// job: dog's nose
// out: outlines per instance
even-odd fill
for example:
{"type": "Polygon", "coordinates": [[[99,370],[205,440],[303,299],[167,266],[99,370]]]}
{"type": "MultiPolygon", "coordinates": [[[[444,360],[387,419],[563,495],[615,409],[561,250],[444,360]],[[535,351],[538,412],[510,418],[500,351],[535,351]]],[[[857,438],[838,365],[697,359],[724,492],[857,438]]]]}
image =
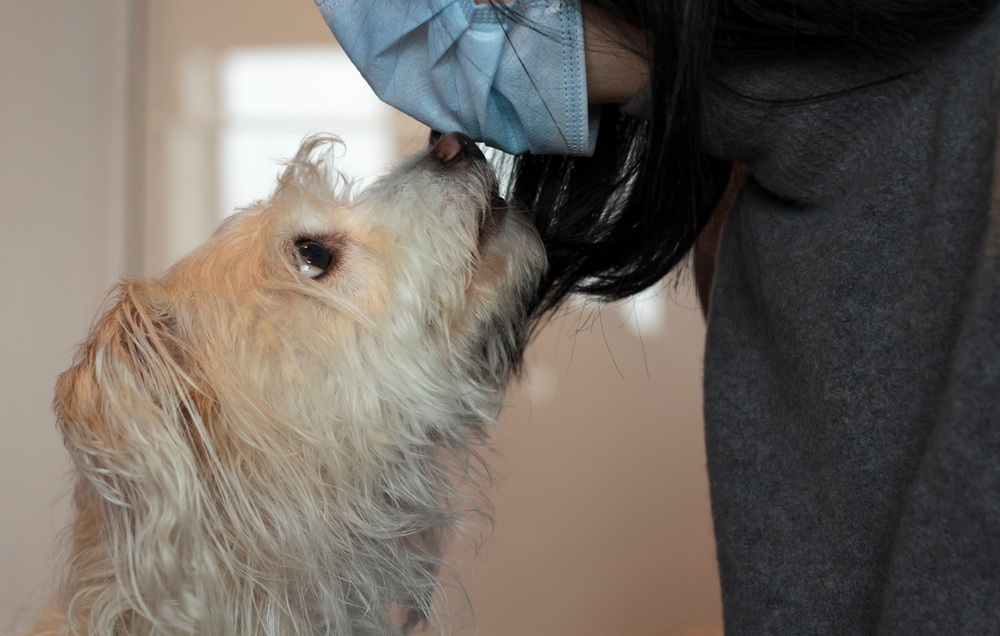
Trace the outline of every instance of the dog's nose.
{"type": "Polygon", "coordinates": [[[485,161],[485,157],[473,140],[465,134],[458,132],[450,132],[440,136],[436,142],[431,154],[444,166],[450,166],[464,159],[469,158],[485,161]]]}

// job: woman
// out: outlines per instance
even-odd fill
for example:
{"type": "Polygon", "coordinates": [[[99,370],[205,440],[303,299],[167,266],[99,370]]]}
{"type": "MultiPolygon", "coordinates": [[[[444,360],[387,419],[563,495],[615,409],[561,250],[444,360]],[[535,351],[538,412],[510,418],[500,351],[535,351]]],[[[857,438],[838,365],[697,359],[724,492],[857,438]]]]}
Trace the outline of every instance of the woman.
{"type": "Polygon", "coordinates": [[[549,250],[552,271],[538,310],[548,310],[572,291],[616,299],[652,285],[684,258],[707,223],[737,161],[748,174],[719,242],[704,363],[706,446],[727,634],[1000,633],[1000,185],[994,184],[994,155],[1000,100],[1000,12],[995,1],[809,0],[602,0],[583,5],[582,15],[571,2],[528,2],[473,7],[471,0],[410,2],[401,16],[391,14],[394,2],[320,0],[320,9],[349,54],[384,98],[435,127],[454,127],[519,155],[512,164],[511,196],[532,210],[549,250]],[[373,6],[385,20],[372,23],[373,6]]]}

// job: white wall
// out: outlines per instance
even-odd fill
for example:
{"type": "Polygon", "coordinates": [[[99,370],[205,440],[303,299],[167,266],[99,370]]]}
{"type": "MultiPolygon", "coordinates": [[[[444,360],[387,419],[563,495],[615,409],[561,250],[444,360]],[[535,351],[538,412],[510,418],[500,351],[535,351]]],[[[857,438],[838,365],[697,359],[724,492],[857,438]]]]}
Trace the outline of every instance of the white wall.
{"type": "Polygon", "coordinates": [[[83,338],[99,302],[122,270],[126,188],[127,0],[56,1],[2,0],[0,7],[0,279],[0,541],[0,630],[6,632],[22,604],[39,601],[39,589],[49,577],[53,539],[68,517],[66,459],[49,406],[57,374],[68,367],[75,344],[83,338]]]}

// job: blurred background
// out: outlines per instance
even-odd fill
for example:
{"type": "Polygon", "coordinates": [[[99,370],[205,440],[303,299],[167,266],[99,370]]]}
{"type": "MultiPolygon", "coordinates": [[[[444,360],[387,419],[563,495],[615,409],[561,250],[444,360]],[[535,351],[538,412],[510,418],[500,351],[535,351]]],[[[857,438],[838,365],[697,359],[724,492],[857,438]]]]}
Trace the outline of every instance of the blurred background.
{"type": "MultiPolygon", "coordinates": [[[[0,474],[0,631],[25,622],[32,606],[43,601],[54,569],[55,537],[70,518],[68,464],[49,406],[56,377],[71,360],[107,290],[120,276],[154,275],[207,237],[225,215],[269,193],[275,182],[278,160],[291,156],[305,134],[333,132],[346,141],[340,169],[363,181],[427,142],[426,128],[377,101],[335,43],[311,0],[230,0],[0,0],[0,474]]],[[[701,365],[704,329],[690,282],[682,275],[638,298],[611,305],[577,302],[565,308],[529,349],[525,381],[513,389],[496,435],[495,529],[478,553],[466,544],[454,547],[451,560],[468,596],[451,593],[449,632],[495,636],[651,636],[721,620],[701,421],[701,365]]]]}

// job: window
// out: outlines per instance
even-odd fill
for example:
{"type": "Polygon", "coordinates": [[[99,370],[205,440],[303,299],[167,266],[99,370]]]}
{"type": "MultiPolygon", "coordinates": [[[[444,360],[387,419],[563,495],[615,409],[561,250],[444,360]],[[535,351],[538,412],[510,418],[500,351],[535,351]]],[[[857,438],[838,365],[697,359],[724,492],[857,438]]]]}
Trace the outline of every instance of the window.
{"type": "Polygon", "coordinates": [[[379,101],[341,49],[333,47],[298,47],[294,48],[252,48],[231,50],[220,60],[219,71],[221,119],[218,149],[219,193],[220,218],[267,195],[274,189],[280,161],[294,155],[304,137],[318,133],[331,133],[341,138],[346,145],[337,155],[336,167],[349,178],[362,182],[383,171],[395,157],[396,134],[392,127],[392,110],[379,101]]]}

